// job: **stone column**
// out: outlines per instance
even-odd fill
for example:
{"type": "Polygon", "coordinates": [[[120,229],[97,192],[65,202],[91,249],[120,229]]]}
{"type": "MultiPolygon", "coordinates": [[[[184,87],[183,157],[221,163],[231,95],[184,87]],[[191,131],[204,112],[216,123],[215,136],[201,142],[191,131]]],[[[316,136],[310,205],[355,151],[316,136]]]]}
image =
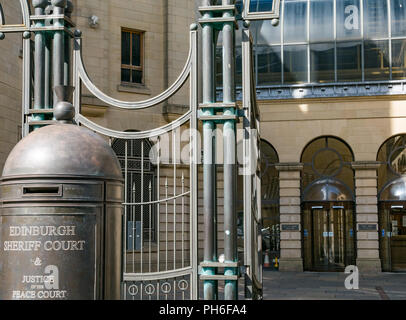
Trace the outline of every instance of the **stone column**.
{"type": "Polygon", "coordinates": [[[280,252],[279,271],[293,271],[302,272],[303,270],[301,231],[301,172],[304,166],[300,163],[278,163],[275,168],[279,171],[280,195],[280,252]]]}
{"type": "Polygon", "coordinates": [[[374,161],[360,162],[353,162],[352,167],[355,172],[356,215],[357,245],[357,257],[356,264],[361,272],[381,272],[381,262],[379,256],[378,212],[377,189],[377,171],[379,163],[374,161]]]}

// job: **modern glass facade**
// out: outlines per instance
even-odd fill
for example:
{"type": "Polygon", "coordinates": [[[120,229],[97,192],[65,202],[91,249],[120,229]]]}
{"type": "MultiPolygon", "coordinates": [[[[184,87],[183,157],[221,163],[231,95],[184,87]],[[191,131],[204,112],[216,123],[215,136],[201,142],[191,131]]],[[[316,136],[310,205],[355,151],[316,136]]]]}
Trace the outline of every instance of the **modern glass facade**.
{"type": "MultiPolygon", "coordinates": [[[[271,21],[260,21],[252,22],[251,27],[255,48],[255,63],[257,82],[258,86],[288,85],[293,84],[357,82],[401,80],[406,79],[406,0],[281,0],[280,24],[276,27],[272,27],[271,21]]],[[[237,49],[237,59],[241,51],[237,49]]],[[[241,73],[241,69],[237,64],[237,70],[241,73]]],[[[241,81],[239,76],[236,81],[241,81]]]]}

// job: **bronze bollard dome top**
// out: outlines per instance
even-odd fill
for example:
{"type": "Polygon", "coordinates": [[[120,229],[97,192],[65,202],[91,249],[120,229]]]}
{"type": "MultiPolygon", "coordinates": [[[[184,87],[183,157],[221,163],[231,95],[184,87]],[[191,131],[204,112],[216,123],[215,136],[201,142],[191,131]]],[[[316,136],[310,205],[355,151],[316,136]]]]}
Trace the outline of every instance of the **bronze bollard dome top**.
{"type": "Polygon", "coordinates": [[[14,148],[10,154],[5,164],[3,172],[3,180],[15,178],[39,177],[89,177],[105,179],[122,180],[121,168],[116,156],[110,146],[97,134],[83,127],[71,124],[64,124],[60,123],[55,125],[50,125],[36,130],[20,141],[14,148]]]}

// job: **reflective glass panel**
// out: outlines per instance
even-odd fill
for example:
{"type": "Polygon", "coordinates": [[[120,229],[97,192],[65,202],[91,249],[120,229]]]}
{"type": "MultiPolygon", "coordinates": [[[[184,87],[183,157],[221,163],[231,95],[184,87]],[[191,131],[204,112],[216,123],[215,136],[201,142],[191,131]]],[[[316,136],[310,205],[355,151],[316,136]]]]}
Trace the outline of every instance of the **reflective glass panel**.
{"type": "Polygon", "coordinates": [[[250,0],[250,4],[249,9],[250,12],[259,12],[272,11],[273,4],[273,0],[250,0]]]}
{"type": "Polygon", "coordinates": [[[389,160],[392,170],[401,175],[402,175],[406,174],[406,150],[403,146],[403,148],[396,149],[392,154],[391,158],[389,160]]]}
{"type": "Polygon", "coordinates": [[[327,43],[325,44],[314,44],[310,46],[311,62],[311,72],[310,74],[311,78],[311,82],[334,82],[335,78],[334,71],[334,43],[327,43]]]}
{"type": "Polygon", "coordinates": [[[122,64],[130,65],[130,40],[131,34],[128,32],[122,32],[122,52],[121,50],[122,56],[122,64]]]}
{"type": "Polygon", "coordinates": [[[338,81],[362,81],[361,52],[361,42],[342,42],[337,44],[337,77],[338,81]]]}
{"type": "Polygon", "coordinates": [[[307,77],[308,73],[307,66],[307,45],[299,45],[295,46],[284,46],[284,83],[300,83],[307,82],[307,77]]]}
{"type": "Polygon", "coordinates": [[[352,190],[354,190],[354,172],[350,165],[349,164],[344,166],[343,166],[342,170],[339,175],[338,178],[348,186],[352,190]]]}
{"type": "Polygon", "coordinates": [[[334,24],[333,9],[334,5],[333,0],[311,0],[310,5],[310,41],[314,42],[329,41],[334,41],[334,24]]]}
{"type": "Polygon", "coordinates": [[[313,182],[322,178],[338,179],[337,185],[344,183],[352,192],[354,189],[354,173],[351,167],[351,161],[353,161],[353,154],[350,148],[341,140],[331,137],[323,137],[315,140],[308,145],[303,152],[301,159],[301,161],[304,165],[304,168],[302,172],[302,187],[305,188],[313,182]]]}
{"type": "Polygon", "coordinates": [[[393,167],[390,158],[396,158],[396,156],[391,156],[392,152],[394,155],[395,153],[400,154],[396,150],[402,151],[404,149],[406,140],[406,136],[402,135],[397,136],[393,137],[386,141],[380,148],[378,153],[377,160],[383,163],[378,170],[378,189],[380,193],[386,184],[386,183],[398,177],[396,170],[392,170],[397,166],[395,161],[393,167]]]}
{"type": "Polygon", "coordinates": [[[406,150],[403,146],[399,148],[395,149],[391,155],[389,160],[389,164],[393,171],[400,175],[402,175],[406,174],[406,150]]]}
{"type": "Polygon", "coordinates": [[[283,17],[284,29],[284,43],[303,42],[307,41],[307,0],[285,0],[284,3],[283,17]]]}
{"type": "Polygon", "coordinates": [[[327,141],[327,147],[335,150],[339,153],[342,158],[344,162],[348,163],[352,161],[353,161],[353,154],[352,152],[347,145],[340,140],[338,139],[333,138],[329,138],[327,141]]]}
{"type": "Polygon", "coordinates": [[[369,39],[379,37],[388,37],[388,15],[387,0],[364,0],[364,38],[369,39]]]}
{"type": "Polygon", "coordinates": [[[242,51],[241,47],[237,47],[236,50],[236,70],[235,68],[236,76],[236,86],[242,86],[242,51]]]}
{"type": "Polygon", "coordinates": [[[361,38],[361,25],[360,4],[359,0],[337,0],[337,34],[337,40],[348,40],[357,39],[361,38]]]}
{"type": "MultiPolygon", "coordinates": [[[[236,0],[235,7],[236,5],[237,12],[241,14],[243,10],[243,0],[236,0]]],[[[221,5],[221,2],[218,4],[221,5]]]]}
{"type": "Polygon", "coordinates": [[[275,167],[275,164],[279,162],[277,154],[274,148],[269,144],[263,140],[261,142],[261,188],[262,200],[266,200],[275,202],[279,202],[279,185],[278,172],[275,167]]]}
{"type": "Polygon", "coordinates": [[[124,82],[129,82],[131,81],[130,76],[131,76],[130,71],[129,69],[121,69],[121,81],[124,82]]]}
{"type": "Polygon", "coordinates": [[[215,71],[216,79],[216,86],[218,87],[222,87],[222,79],[223,81],[222,72],[222,47],[219,43],[216,49],[215,71]]]}
{"type": "Polygon", "coordinates": [[[342,164],[339,154],[332,149],[322,149],[317,152],[313,157],[313,167],[317,174],[324,176],[332,176],[337,174],[341,168],[342,164]]]}
{"type": "Polygon", "coordinates": [[[142,71],[136,70],[132,70],[132,82],[135,83],[142,83],[142,71]]]}
{"type": "Polygon", "coordinates": [[[406,77],[406,40],[392,40],[392,79],[397,80],[405,79],[406,77]]]}
{"type": "Polygon", "coordinates": [[[364,46],[365,80],[389,80],[390,76],[389,67],[389,42],[386,40],[382,41],[365,41],[364,46]]]}
{"type": "Polygon", "coordinates": [[[281,50],[280,46],[271,46],[273,47],[265,46],[260,46],[256,48],[257,61],[258,65],[258,85],[262,85],[281,84],[281,50]]]}
{"type": "Polygon", "coordinates": [[[406,36],[406,0],[391,0],[391,12],[392,28],[391,33],[392,31],[392,36],[395,37],[401,36],[402,37],[406,36]]]}
{"type": "Polygon", "coordinates": [[[141,35],[139,34],[133,33],[132,36],[132,65],[135,66],[141,66],[141,35]]]}
{"type": "Polygon", "coordinates": [[[257,44],[260,45],[273,45],[280,44],[281,34],[281,24],[275,27],[273,26],[272,25],[270,20],[266,20],[262,21],[258,21],[252,22],[253,28],[252,28],[255,39],[257,44]]]}

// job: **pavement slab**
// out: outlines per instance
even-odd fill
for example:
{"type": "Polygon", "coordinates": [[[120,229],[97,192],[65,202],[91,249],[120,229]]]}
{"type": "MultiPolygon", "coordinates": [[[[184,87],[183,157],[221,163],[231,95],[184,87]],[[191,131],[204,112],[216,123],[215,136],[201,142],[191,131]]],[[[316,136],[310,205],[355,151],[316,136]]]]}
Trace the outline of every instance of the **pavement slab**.
{"type": "Polygon", "coordinates": [[[264,270],[263,279],[263,283],[264,291],[263,296],[264,300],[368,300],[406,300],[406,273],[400,273],[360,274],[359,285],[359,289],[349,290],[345,288],[344,281],[348,275],[337,272],[332,273],[308,272],[284,272],[268,271],[264,270]]]}

